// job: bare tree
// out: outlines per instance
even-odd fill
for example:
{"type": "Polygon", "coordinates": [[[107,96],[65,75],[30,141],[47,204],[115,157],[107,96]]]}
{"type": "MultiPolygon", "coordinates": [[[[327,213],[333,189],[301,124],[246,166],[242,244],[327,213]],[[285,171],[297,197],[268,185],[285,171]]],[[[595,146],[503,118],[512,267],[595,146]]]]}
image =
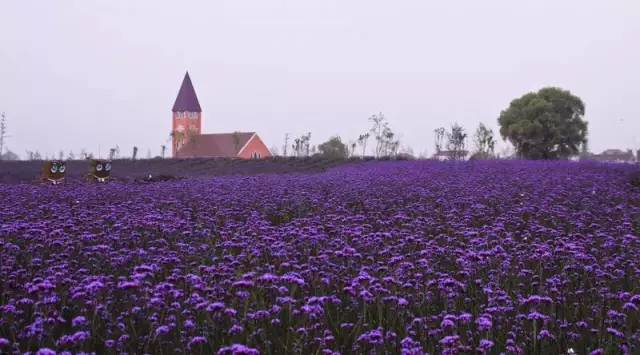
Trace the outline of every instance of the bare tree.
{"type": "Polygon", "coordinates": [[[352,140],[350,140],[347,147],[348,151],[348,157],[353,157],[355,154],[355,150],[357,146],[357,142],[352,140]]]}
{"type": "Polygon", "coordinates": [[[175,144],[174,148],[176,152],[179,150],[184,143],[185,139],[185,133],[180,131],[173,131],[169,134],[175,142],[175,144]]]}
{"type": "Polygon", "coordinates": [[[495,142],[492,130],[488,128],[482,123],[480,123],[474,135],[473,139],[476,150],[474,154],[475,157],[484,159],[489,158],[494,156],[495,142]]]}
{"type": "Polygon", "coordinates": [[[7,136],[7,122],[5,113],[4,112],[0,114],[0,159],[1,161],[3,155],[4,149],[5,139],[7,136]]]}
{"type": "Polygon", "coordinates": [[[283,156],[286,157],[287,157],[287,152],[289,137],[289,133],[285,133],[285,137],[283,149],[283,156]]]}
{"type": "Polygon", "coordinates": [[[368,119],[374,124],[370,130],[376,140],[375,155],[376,158],[380,157],[381,155],[384,143],[384,131],[387,126],[384,115],[381,111],[378,115],[373,115],[368,119]]]}
{"type": "Polygon", "coordinates": [[[303,142],[304,147],[307,158],[310,154],[310,142],[311,132],[306,133],[308,134],[302,136],[303,142]]]}
{"type": "Polygon", "coordinates": [[[450,153],[449,158],[453,160],[463,160],[468,152],[465,150],[467,135],[462,127],[456,123],[454,123],[451,128],[451,132],[447,133],[447,149],[450,153]]]}
{"type": "Polygon", "coordinates": [[[119,158],[120,153],[120,149],[118,145],[117,145],[114,147],[109,149],[109,159],[112,160],[119,158]]]}
{"type": "Polygon", "coordinates": [[[293,141],[292,148],[294,151],[297,157],[305,156],[309,156],[310,152],[310,143],[311,131],[306,134],[301,136],[294,139],[293,141]]]}
{"type": "Polygon", "coordinates": [[[436,154],[439,154],[443,149],[444,145],[444,140],[446,133],[446,131],[444,127],[440,127],[434,130],[435,136],[435,146],[436,154]]]}
{"type": "Polygon", "coordinates": [[[362,148],[362,158],[364,158],[365,157],[366,149],[367,142],[369,137],[370,137],[370,133],[368,131],[367,133],[361,134],[358,138],[357,142],[362,148]]]}
{"type": "Polygon", "coordinates": [[[391,129],[382,112],[377,115],[372,115],[368,120],[374,123],[369,132],[373,135],[376,140],[375,155],[377,159],[384,156],[393,156],[397,153],[400,143],[395,134],[391,129]]]}
{"type": "Polygon", "coordinates": [[[296,157],[298,157],[300,156],[301,144],[301,139],[299,138],[294,138],[292,146],[292,148],[295,153],[296,157]]]}

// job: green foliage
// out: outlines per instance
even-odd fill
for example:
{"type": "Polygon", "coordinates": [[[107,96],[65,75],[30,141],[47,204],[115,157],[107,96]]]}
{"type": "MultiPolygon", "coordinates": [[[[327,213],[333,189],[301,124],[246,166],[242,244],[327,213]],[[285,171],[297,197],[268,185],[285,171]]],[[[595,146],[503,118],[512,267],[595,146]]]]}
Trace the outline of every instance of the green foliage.
{"type": "Polygon", "coordinates": [[[586,143],[587,129],[587,122],[583,120],[585,106],[581,99],[568,91],[558,88],[548,87],[540,90],[536,93],[529,93],[512,101],[509,107],[501,113],[498,119],[501,136],[512,143],[520,157],[530,159],[549,159],[566,158],[579,153],[580,146],[586,143]]]}
{"type": "Polygon", "coordinates": [[[341,140],[340,136],[336,136],[329,139],[329,140],[319,145],[318,144],[318,149],[321,155],[328,158],[346,159],[348,156],[348,148],[341,140]]]}

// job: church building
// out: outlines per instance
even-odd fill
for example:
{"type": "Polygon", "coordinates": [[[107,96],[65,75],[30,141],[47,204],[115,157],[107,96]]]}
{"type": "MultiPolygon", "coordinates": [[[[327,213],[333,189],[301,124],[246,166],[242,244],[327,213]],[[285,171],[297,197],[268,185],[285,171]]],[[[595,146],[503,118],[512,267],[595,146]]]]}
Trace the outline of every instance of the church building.
{"type": "Polygon", "coordinates": [[[202,158],[209,157],[249,159],[259,159],[271,157],[271,153],[259,136],[254,132],[241,132],[223,133],[203,134],[201,129],[202,125],[202,110],[188,73],[187,71],[172,109],[172,158],[202,158]]]}

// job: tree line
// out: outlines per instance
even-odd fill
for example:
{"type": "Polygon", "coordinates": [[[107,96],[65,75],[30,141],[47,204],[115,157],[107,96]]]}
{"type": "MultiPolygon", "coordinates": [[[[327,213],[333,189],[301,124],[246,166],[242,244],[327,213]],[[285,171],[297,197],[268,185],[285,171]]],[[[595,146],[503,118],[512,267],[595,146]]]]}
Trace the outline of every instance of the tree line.
{"type": "MultiPolygon", "coordinates": [[[[501,111],[497,120],[502,138],[512,144],[516,152],[516,157],[524,159],[564,159],[587,151],[587,123],[584,119],[585,106],[582,100],[568,91],[554,87],[547,87],[535,92],[531,92],[513,100],[505,110],[501,111]]],[[[304,157],[318,155],[332,158],[367,157],[367,147],[373,148],[373,158],[381,158],[413,157],[413,151],[409,146],[402,147],[400,137],[391,127],[390,123],[382,112],[369,117],[370,128],[351,141],[345,142],[337,135],[316,146],[311,144],[311,132],[307,132],[296,137],[291,137],[286,133],[282,152],[284,156],[304,157]]],[[[496,140],[493,131],[481,122],[470,138],[462,126],[454,122],[449,128],[441,127],[434,130],[435,152],[431,157],[442,160],[487,159],[496,158],[495,147],[496,140]],[[469,137],[472,141],[473,147],[468,142],[469,137]]],[[[17,155],[9,151],[4,152],[7,127],[6,117],[3,113],[0,117],[0,159],[18,159],[17,155]]],[[[45,158],[37,151],[26,151],[28,160],[37,160],[45,158]]],[[[117,146],[109,149],[109,159],[120,159],[120,150],[117,146]]],[[[79,159],[90,159],[94,154],[81,150],[79,159]]],[[[134,146],[131,158],[135,160],[138,156],[138,147],[134,146]]],[[[161,144],[161,158],[165,157],[167,146],[161,144]]],[[[74,152],[69,152],[65,159],[72,160],[76,159],[74,152]]],[[[272,147],[272,153],[278,156],[278,148],[272,147]]],[[[57,158],[61,160],[65,158],[64,153],[60,152],[57,158]]],[[[148,150],[146,158],[151,158],[151,154],[148,150]]]]}
{"type": "MultiPolygon", "coordinates": [[[[554,87],[547,87],[535,92],[528,93],[512,101],[508,107],[502,111],[497,119],[502,139],[511,143],[515,149],[517,159],[564,159],[587,152],[587,123],[584,119],[585,106],[582,100],[569,91],[554,87]]],[[[373,126],[348,144],[343,143],[339,136],[332,137],[327,141],[319,145],[317,154],[333,157],[344,158],[356,156],[356,148],[359,148],[359,156],[364,157],[369,140],[373,138],[374,158],[410,156],[408,148],[405,152],[399,152],[400,140],[383,114],[379,113],[368,118],[373,126]]],[[[455,122],[450,128],[440,127],[434,130],[435,153],[432,158],[443,160],[486,159],[496,158],[495,148],[496,140],[493,130],[481,122],[471,136],[473,147],[469,147],[467,131],[455,122]]],[[[292,147],[296,156],[306,156],[316,152],[315,147],[309,148],[311,132],[295,139],[292,147]]],[[[284,152],[287,156],[287,139],[285,139],[284,152]]]]}

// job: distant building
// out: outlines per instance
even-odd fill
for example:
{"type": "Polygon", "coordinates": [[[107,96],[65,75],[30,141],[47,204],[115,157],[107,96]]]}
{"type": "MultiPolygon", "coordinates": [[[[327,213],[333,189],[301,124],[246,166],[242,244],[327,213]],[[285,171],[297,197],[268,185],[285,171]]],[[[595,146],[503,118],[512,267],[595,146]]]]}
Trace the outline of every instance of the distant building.
{"type": "Polygon", "coordinates": [[[247,159],[258,159],[270,157],[271,153],[258,135],[254,132],[236,132],[232,133],[202,134],[194,136],[177,151],[176,158],[203,157],[225,157],[247,159]]]}
{"type": "Polygon", "coordinates": [[[202,110],[190,78],[187,71],[172,109],[172,157],[178,158],[215,157],[249,159],[258,159],[271,157],[271,153],[265,144],[255,132],[241,132],[206,134],[202,134],[202,110]]]}
{"type": "Polygon", "coordinates": [[[636,161],[636,157],[634,155],[632,150],[623,151],[619,149],[608,149],[599,154],[588,154],[582,157],[583,160],[591,160],[605,162],[612,162],[631,163],[636,161]]]}

